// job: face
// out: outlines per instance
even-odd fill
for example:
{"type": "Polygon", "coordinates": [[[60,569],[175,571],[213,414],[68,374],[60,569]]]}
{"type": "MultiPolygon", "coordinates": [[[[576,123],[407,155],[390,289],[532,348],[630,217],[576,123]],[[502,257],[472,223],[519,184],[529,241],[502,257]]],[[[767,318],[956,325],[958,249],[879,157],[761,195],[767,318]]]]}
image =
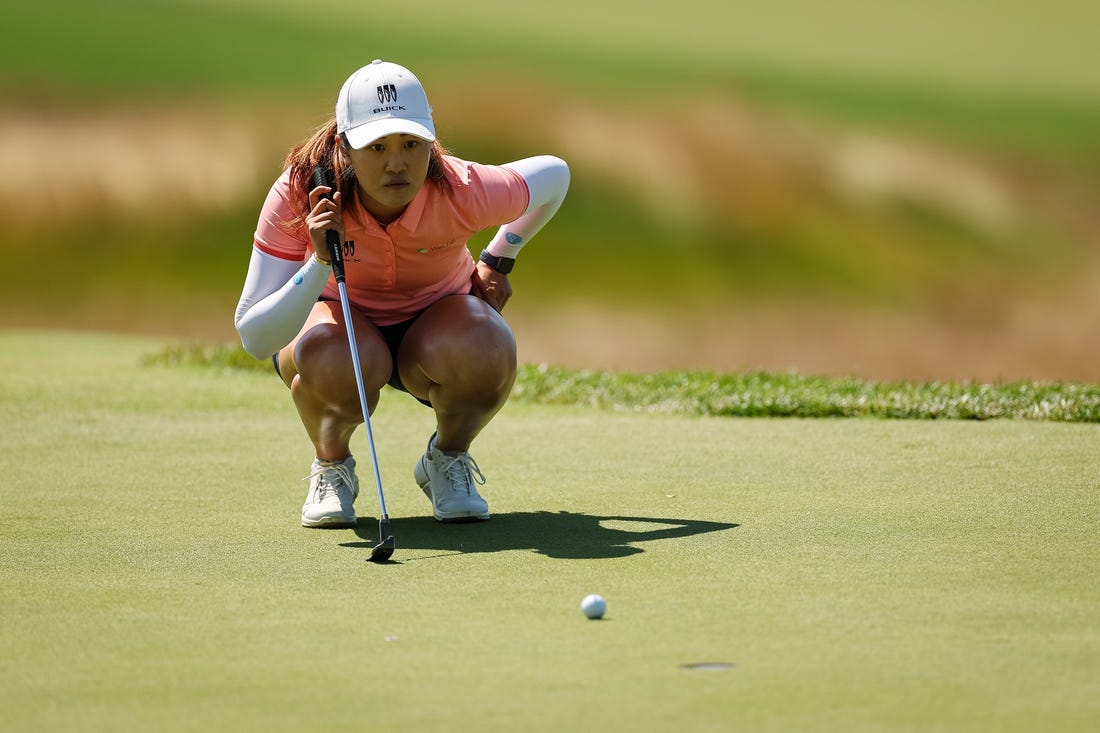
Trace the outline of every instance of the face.
{"type": "Polygon", "coordinates": [[[379,139],[362,149],[347,149],[358,180],[361,198],[368,211],[381,223],[387,224],[398,218],[425,183],[429,164],[431,144],[415,136],[404,134],[394,134],[379,139]]]}

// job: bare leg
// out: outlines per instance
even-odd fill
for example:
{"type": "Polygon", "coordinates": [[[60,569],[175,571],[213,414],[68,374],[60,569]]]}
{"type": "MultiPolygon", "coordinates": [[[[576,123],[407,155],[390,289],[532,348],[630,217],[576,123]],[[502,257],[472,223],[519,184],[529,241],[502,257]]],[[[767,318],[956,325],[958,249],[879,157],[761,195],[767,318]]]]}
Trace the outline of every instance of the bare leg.
{"type": "Polygon", "coordinates": [[[422,314],[405,335],[398,357],[398,366],[403,384],[413,396],[431,401],[436,414],[437,426],[436,448],[443,451],[466,451],[474,439],[507,401],[516,376],[516,344],[511,330],[501,315],[481,299],[466,295],[455,295],[440,300],[422,314]]]}
{"type": "MultiPolygon", "coordinates": [[[[284,381],[289,386],[301,420],[315,448],[317,458],[327,461],[338,461],[350,456],[350,438],[355,429],[363,420],[342,312],[339,302],[324,301],[316,304],[297,338],[280,351],[280,370],[284,381]]],[[[353,319],[368,407],[372,414],[377,405],[381,388],[389,379],[392,368],[388,347],[377,329],[353,311],[353,319]]]]}

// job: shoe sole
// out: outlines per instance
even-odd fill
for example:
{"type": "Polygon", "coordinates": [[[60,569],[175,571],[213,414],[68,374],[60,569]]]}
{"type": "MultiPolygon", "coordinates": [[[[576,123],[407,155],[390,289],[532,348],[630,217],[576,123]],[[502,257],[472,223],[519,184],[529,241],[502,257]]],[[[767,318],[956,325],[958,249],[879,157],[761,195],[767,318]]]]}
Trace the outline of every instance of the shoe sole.
{"type": "Polygon", "coordinates": [[[490,520],[490,515],[487,513],[483,515],[476,514],[472,514],[453,516],[441,516],[433,511],[433,514],[436,520],[442,523],[472,523],[486,521],[490,520]]]}
{"type": "Polygon", "coordinates": [[[357,522],[357,518],[336,517],[324,517],[317,519],[308,519],[302,516],[301,523],[302,526],[308,528],[339,528],[356,526],[357,522]]]}
{"type": "Polygon", "coordinates": [[[491,517],[489,511],[482,514],[474,512],[468,512],[453,514],[442,514],[436,509],[433,496],[431,492],[430,483],[426,476],[426,472],[422,467],[421,462],[418,462],[414,472],[414,477],[421,489],[433,505],[433,515],[436,520],[442,523],[469,523],[481,521],[488,521],[491,517]]]}

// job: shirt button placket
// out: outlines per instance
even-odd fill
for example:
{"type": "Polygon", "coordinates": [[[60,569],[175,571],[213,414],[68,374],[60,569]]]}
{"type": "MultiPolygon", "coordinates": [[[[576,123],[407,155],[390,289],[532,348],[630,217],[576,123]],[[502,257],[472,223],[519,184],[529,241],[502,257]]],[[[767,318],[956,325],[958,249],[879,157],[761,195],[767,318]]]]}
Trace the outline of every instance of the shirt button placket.
{"type": "Polygon", "coordinates": [[[396,251],[392,238],[387,236],[385,242],[386,242],[385,251],[385,263],[383,267],[382,279],[384,287],[392,289],[395,285],[396,251]]]}

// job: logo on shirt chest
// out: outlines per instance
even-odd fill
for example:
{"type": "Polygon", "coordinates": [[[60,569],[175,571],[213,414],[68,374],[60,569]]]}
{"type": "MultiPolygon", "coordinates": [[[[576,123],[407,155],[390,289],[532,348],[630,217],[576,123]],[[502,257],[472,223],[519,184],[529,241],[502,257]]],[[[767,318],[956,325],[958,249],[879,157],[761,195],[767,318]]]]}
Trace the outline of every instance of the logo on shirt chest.
{"type": "Polygon", "coordinates": [[[418,254],[430,254],[435,253],[452,248],[458,244],[457,239],[453,238],[447,241],[427,247],[421,247],[416,250],[418,254]]]}
{"type": "Polygon", "coordinates": [[[356,246],[354,240],[346,240],[342,246],[342,259],[346,261],[358,262],[360,260],[355,256],[356,250],[356,246]]]}

